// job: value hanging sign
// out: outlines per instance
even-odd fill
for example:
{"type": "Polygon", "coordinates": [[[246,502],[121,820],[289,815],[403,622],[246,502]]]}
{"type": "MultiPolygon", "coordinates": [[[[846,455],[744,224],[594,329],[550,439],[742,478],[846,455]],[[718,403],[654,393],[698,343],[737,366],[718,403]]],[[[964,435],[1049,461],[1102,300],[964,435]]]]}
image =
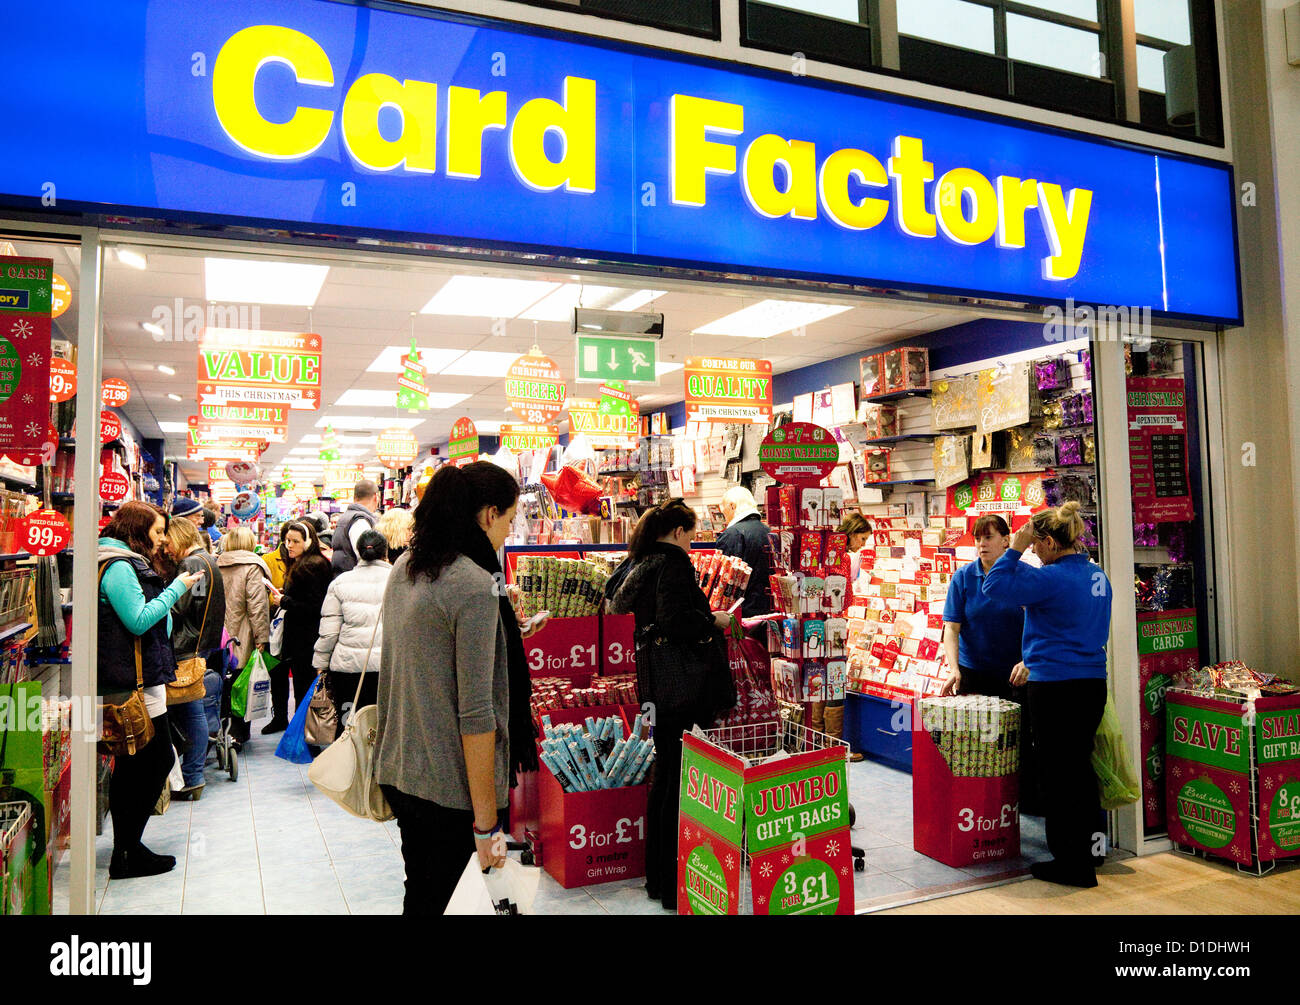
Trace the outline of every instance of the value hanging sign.
{"type": "Polygon", "coordinates": [[[638,437],[640,422],[639,405],[626,391],[601,385],[601,399],[569,399],[568,408],[571,434],[585,434],[594,449],[634,447],[638,437]]]}
{"type": "Polygon", "coordinates": [[[1188,522],[1194,518],[1188,461],[1186,391],[1182,378],[1130,377],[1127,381],[1127,406],[1134,520],[1141,523],[1188,522]]]}
{"type": "Polygon", "coordinates": [[[316,410],[320,408],[322,339],[319,334],[214,328],[206,328],[197,355],[198,406],[225,406],[236,404],[279,407],[297,410],[316,410]]]}
{"type": "Polygon", "coordinates": [[[771,361],[766,360],[704,357],[686,359],[684,369],[685,403],[685,421],[748,423],[771,423],[773,410],[771,361]]]}
{"type": "Polygon", "coordinates": [[[51,357],[51,312],[52,260],[39,258],[0,258],[0,453],[40,452],[49,422],[49,405],[52,388],[50,373],[51,357]]]}

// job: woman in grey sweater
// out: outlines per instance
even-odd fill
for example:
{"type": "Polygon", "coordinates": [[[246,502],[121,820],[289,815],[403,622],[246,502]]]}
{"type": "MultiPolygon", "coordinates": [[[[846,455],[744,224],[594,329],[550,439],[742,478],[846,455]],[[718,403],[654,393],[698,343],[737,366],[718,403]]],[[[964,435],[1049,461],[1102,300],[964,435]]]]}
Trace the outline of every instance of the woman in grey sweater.
{"type": "Polygon", "coordinates": [[[493,464],[477,461],[460,469],[447,464],[433,476],[417,509],[411,547],[394,566],[385,589],[378,697],[377,778],[398,820],[406,871],[404,915],[442,914],[469,857],[476,853],[483,869],[505,863],[505,841],[499,818],[509,803],[509,698],[507,638],[499,603],[505,585],[469,556],[502,548],[515,515],[519,487],[512,475],[493,464]]]}

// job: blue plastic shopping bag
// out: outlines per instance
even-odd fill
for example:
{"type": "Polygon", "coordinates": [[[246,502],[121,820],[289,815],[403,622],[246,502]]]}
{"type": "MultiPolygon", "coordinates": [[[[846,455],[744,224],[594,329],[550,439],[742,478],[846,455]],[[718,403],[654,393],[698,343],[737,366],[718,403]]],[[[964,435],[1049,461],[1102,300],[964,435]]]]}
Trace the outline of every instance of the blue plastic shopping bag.
{"type": "Polygon", "coordinates": [[[318,674],[313,680],[302,700],[298,702],[295,713],[276,748],[275,755],[296,764],[310,764],[313,759],[305,739],[305,725],[311,701],[322,675],[318,674]]]}

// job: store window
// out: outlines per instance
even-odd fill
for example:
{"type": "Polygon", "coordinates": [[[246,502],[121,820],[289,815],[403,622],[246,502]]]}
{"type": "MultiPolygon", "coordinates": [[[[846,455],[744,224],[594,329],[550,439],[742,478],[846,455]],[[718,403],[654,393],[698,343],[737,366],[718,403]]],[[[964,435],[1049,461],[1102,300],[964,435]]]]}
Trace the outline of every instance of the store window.
{"type": "Polygon", "coordinates": [[[741,37],[745,45],[860,68],[870,68],[878,61],[872,50],[874,0],[777,0],[770,2],[745,1],[741,8],[741,37]]]}
{"type": "MultiPolygon", "coordinates": [[[[18,286],[30,304],[0,311],[0,435],[10,447],[0,448],[0,699],[6,709],[0,727],[0,914],[69,914],[71,757],[73,724],[94,707],[90,699],[75,694],[71,671],[73,578],[71,536],[75,421],[79,398],[100,393],[94,382],[78,381],[81,248],[77,242],[0,234],[0,266],[9,295],[18,286]]],[[[102,447],[106,453],[126,449],[127,435],[120,433],[102,447]]],[[[93,432],[85,439],[98,443],[93,432]]]]}
{"type": "Polygon", "coordinates": [[[1222,144],[1221,102],[1217,61],[1217,34],[1213,4],[1207,0],[1188,0],[1184,3],[1161,0],[1135,0],[1134,13],[1137,36],[1138,78],[1141,121],[1145,128],[1222,144]]]}
{"type": "Polygon", "coordinates": [[[584,13],[663,28],[716,39],[720,37],[719,26],[718,0],[656,0],[651,4],[635,0],[522,0],[532,5],[561,9],[577,9],[584,13]]]}
{"type": "Polygon", "coordinates": [[[1162,756],[1165,735],[1164,692],[1171,686],[1189,686],[1188,674],[1218,661],[1214,596],[1214,531],[1207,503],[1204,373],[1200,345],[1191,342],[1147,338],[1129,342],[1125,348],[1127,419],[1133,503],[1137,643],[1140,690],[1142,813],[1146,836],[1166,831],[1166,782],[1162,756]]]}
{"type": "Polygon", "coordinates": [[[1058,0],[1052,3],[1021,3],[1010,0],[924,0],[899,6],[899,48],[901,68],[906,75],[957,88],[1108,120],[1117,116],[1114,85],[1108,77],[1105,57],[1107,37],[1099,0],[1058,0]]]}

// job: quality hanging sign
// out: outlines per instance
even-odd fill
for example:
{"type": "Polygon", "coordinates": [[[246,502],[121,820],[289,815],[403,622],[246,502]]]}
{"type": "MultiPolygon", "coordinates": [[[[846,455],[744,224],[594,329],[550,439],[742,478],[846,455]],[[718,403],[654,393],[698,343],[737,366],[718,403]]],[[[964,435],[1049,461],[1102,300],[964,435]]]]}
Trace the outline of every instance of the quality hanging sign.
{"type": "Polygon", "coordinates": [[[765,424],[772,422],[772,366],[769,360],[703,357],[686,359],[684,369],[686,422],[697,421],[765,424]]]}
{"type": "Polygon", "coordinates": [[[239,404],[273,406],[297,410],[316,410],[320,408],[322,339],[319,334],[206,328],[200,344],[197,364],[198,402],[200,407],[239,404]]]}

